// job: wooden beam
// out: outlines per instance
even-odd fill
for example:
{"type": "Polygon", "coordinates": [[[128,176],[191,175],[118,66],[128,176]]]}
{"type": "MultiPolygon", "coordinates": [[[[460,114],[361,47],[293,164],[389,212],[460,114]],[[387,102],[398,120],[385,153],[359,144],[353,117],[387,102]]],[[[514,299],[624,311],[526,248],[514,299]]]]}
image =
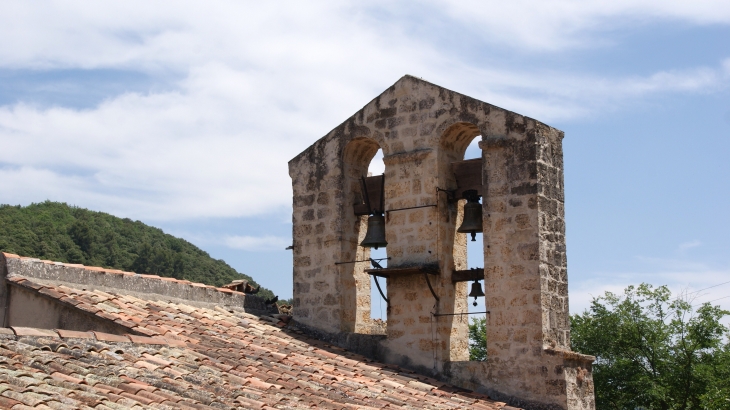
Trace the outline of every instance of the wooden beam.
{"type": "Polygon", "coordinates": [[[367,215],[369,215],[369,209],[366,204],[362,203],[358,204],[354,204],[353,207],[354,212],[356,216],[367,215]]]}
{"type": "Polygon", "coordinates": [[[383,174],[378,176],[373,176],[365,178],[366,182],[370,205],[370,209],[365,202],[365,195],[361,192],[362,203],[354,204],[353,208],[355,215],[369,215],[368,209],[384,211],[384,209],[380,209],[382,206],[382,199],[384,178],[383,174]]]}
{"type": "Polygon", "coordinates": [[[455,194],[455,199],[462,199],[464,190],[476,190],[478,194],[483,196],[482,171],[482,165],[483,161],[480,157],[475,159],[452,162],[451,165],[452,171],[456,177],[457,187],[455,194]]]}
{"type": "Polygon", "coordinates": [[[484,268],[474,268],[476,269],[459,270],[455,270],[452,274],[452,282],[456,283],[457,282],[461,282],[479,280],[484,280],[484,268]]]}

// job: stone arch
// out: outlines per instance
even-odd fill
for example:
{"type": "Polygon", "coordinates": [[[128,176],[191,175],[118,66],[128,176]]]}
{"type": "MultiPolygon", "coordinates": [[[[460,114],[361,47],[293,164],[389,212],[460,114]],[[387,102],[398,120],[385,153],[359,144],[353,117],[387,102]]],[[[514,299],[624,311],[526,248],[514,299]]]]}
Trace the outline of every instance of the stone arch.
{"type": "MultiPolygon", "coordinates": [[[[453,306],[453,312],[458,313],[468,312],[467,298],[469,284],[465,282],[452,283],[451,278],[454,270],[460,270],[467,269],[467,239],[466,234],[460,234],[455,231],[463,220],[463,208],[465,200],[452,201],[448,199],[447,195],[443,193],[439,195],[440,222],[439,226],[440,230],[439,235],[443,238],[452,238],[444,243],[446,252],[442,256],[442,287],[453,287],[453,299],[449,301],[453,306]]],[[[451,167],[452,162],[463,160],[467,148],[473,139],[483,134],[477,125],[467,122],[455,122],[442,130],[439,142],[438,169],[438,177],[440,188],[452,190],[457,188],[457,182],[451,167]]],[[[453,352],[451,360],[469,360],[468,345],[461,344],[457,341],[468,340],[468,319],[454,318],[450,320],[440,320],[439,327],[441,332],[451,334],[452,346],[449,350],[453,352]]]]}
{"type": "MultiPolygon", "coordinates": [[[[473,123],[463,122],[456,122],[445,128],[441,135],[439,143],[438,174],[439,183],[443,189],[456,189],[457,182],[451,168],[451,163],[463,160],[465,152],[470,143],[478,136],[483,134],[479,127],[473,123]]],[[[463,200],[456,202],[445,201],[442,209],[446,210],[446,215],[442,215],[442,221],[441,225],[444,238],[454,238],[450,264],[457,269],[466,269],[466,234],[456,234],[456,230],[463,218],[463,200]]],[[[439,199],[444,200],[443,194],[439,199]]]]}
{"type": "MultiPolygon", "coordinates": [[[[375,155],[381,147],[379,143],[373,139],[366,137],[358,137],[349,141],[343,150],[342,156],[343,172],[343,187],[344,205],[341,211],[342,230],[341,247],[341,255],[345,261],[366,260],[370,257],[370,248],[359,247],[359,243],[363,240],[367,229],[367,217],[354,215],[352,205],[362,201],[360,185],[360,178],[367,175],[369,165],[375,155]]],[[[342,320],[341,331],[360,333],[370,333],[371,315],[371,301],[370,276],[364,271],[371,265],[368,263],[339,264],[341,304],[342,320]]]]}
{"type": "Polygon", "coordinates": [[[483,133],[480,126],[469,122],[457,121],[455,122],[443,123],[439,128],[441,131],[440,146],[442,151],[454,154],[461,159],[468,146],[475,137],[483,133]]]}

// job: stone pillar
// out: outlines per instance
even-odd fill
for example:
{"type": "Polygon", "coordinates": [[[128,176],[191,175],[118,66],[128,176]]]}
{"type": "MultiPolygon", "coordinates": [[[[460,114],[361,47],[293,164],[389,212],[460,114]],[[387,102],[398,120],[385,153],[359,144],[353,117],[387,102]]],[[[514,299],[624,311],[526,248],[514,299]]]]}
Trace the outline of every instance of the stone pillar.
{"type": "Polygon", "coordinates": [[[520,397],[527,406],[536,403],[552,403],[563,408],[593,408],[592,381],[589,374],[591,358],[574,353],[566,363],[564,352],[570,351],[563,195],[562,132],[533,122],[518,138],[487,137],[480,145],[484,153],[484,178],[488,192],[484,204],[484,232],[487,249],[485,253],[485,291],[488,311],[487,336],[489,373],[485,380],[497,397],[510,398],[520,397]],[[572,373],[586,371],[581,377],[581,386],[589,386],[590,395],[581,394],[572,373]],[[580,403],[587,399],[586,405],[567,405],[570,400],[580,403]]]}
{"type": "Polygon", "coordinates": [[[423,149],[406,155],[398,154],[385,157],[386,169],[386,209],[397,209],[422,206],[427,207],[391,212],[386,221],[388,246],[389,267],[419,267],[438,270],[440,274],[427,276],[439,300],[434,297],[429,288],[425,273],[387,279],[390,307],[387,323],[389,360],[401,364],[420,369],[424,372],[440,372],[445,361],[468,359],[467,322],[451,316],[432,316],[439,313],[454,313],[457,308],[464,312],[466,295],[464,283],[455,287],[451,280],[454,263],[452,248],[455,233],[454,222],[456,214],[454,204],[449,205],[444,195],[437,192],[439,165],[437,150],[423,149]]]}
{"type": "Polygon", "coordinates": [[[294,306],[296,318],[301,322],[329,332],[340,332],[343,328],[341,304],[345,296],[342,291],[342,276],[336,263],[344,257],[351,257],[355,255],[343,255],[342,250],[341,233],[344,228],[340,210],[345,207],[344,201],[342,167],[334,153],[341,152],[340,141],[334,139],[318,141],[316,149],[310,149],[290,162],[290,175],[293,181],[293,268],[294,306]]]}

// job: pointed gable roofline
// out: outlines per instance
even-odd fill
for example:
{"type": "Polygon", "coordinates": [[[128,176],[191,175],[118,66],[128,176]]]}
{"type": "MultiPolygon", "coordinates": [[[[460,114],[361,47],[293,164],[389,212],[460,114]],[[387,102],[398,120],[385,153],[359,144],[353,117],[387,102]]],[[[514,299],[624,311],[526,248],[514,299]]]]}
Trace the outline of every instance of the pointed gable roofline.
{"type": "MultiPolygon", "coordinates": [[[[399,107],[392,107],[393,96],[400,97],[407,96],[412,104],[417,104],[410,110],[428,108],[434,104],[436,100],[428,99],[418,99],[419,91],[421,87],[436,91],[442,101],[448,101],[453,104],[448,113],[462,122],[478,123],[479,119],[469,112],[478,111],[500,111],[506,118],[509,126],[524,130],[524,123],[531,123],[540,128],[548,128],[558,132],[563,137],[563,132],[537,120],[443,87],[412,75],[406,74],[348,118],[314,143],[308,148],[290,160],[290,167],[294,164],[300,162],[303,157],[311,156],[328,140],[350,136],[350,140],[359,136],[369,136],[369,132],[361,126],[371,118],[379,119],[387,127],[387,119],[394,117],[399,107]]],[[[447,109],[443,108],[434,113],[437,117],[447,113],[447,109]]],[[[444,131],[449,125],[442,125],[440,131],[444,131]]],[[[483,133],[487,138],[490,133],[483,133]]],[[[486,131],[480,127],[481,132],[486,131]]]]}

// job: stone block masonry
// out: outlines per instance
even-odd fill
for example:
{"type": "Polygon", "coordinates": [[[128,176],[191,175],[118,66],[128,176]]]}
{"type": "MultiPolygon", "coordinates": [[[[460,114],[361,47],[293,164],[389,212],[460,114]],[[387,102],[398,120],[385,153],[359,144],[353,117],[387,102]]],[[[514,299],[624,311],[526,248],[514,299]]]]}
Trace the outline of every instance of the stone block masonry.
{"type": "Polygon", "coordinates": [[[388,299],[387,338],[379,344],[383,359],[486,392],[503,400],[531,408],[594,409],[591,372],[592,357],[570,351],[564,209],[562,132],[540,122],[407,75],[288,163],[293,186],[294,311],[297,322],[330,334],[368,333],[370,326],[370,280],[366,271],[368,263],[334,264],[343,261],[366,260],[370,250],[357,245],[364,239],[367,217],[354,215],[353,205],[361,203],[360,180],[378,149],[383,149],[385,168],[385,210],[426,206],[386,214],[388,268],[422,268],[440,273],[428,276],[436,296],[431,293],[424,273],[387,278],[388,299]],[[466,268],[466,235],[455,232],[463,217],[463,201],[436,189],[454,190],[459,188],[451,163],[462,160],[467,146],[480,135],[484,250],[484,279],[488,320],[487,324],[488,362],[468,362],[468,319],[449,315],[467,312],[467,282],[452,282],[452,272],[466,268]]]}

